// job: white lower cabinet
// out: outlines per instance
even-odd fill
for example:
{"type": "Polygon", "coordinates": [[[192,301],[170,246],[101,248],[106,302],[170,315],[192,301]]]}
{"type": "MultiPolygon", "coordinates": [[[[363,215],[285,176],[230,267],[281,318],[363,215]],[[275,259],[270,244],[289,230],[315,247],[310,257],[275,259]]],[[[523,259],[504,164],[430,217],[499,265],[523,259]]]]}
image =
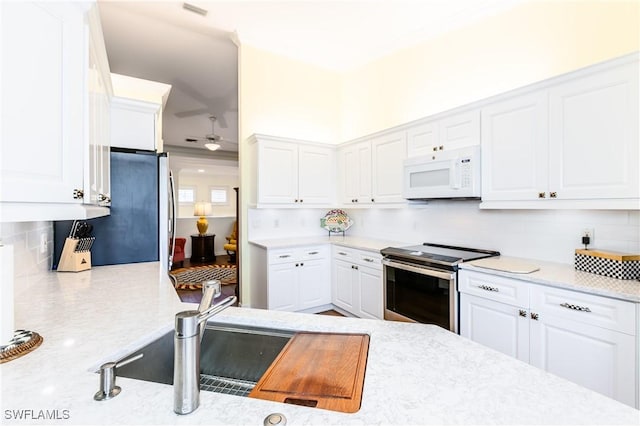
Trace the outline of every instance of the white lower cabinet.
{"type": "Polygon", "coordinates": [[[637,304],[620,300],[535,284],[527,281],[518,280],[471,271],[461,270],[459,274],[460,304],[460,332],[463,336],[538,367],[631,406],[638,408],[638,388],[639,384],[637,360],[639,353],[637,322],[637,304]]]}
{"type": "Polygon", "coordinates": [[[261,250],[265,263],[259,268],[255,267],[256,281],[261,284],[251,291],[255,296],[256,301],[252,307],[286,311],[312,311],[316,308],[325,309],[331,303],[330,268],[329,246],[309,246],[287,249],[269,250],[266,254],[261,250]]]}
{"type": "Polygon", "coordinates": [[[333,246],[332,304],[358,317],[376,319],[383,319],[383,289],[381,255],[377,253],[337,246],[333,246]]]}

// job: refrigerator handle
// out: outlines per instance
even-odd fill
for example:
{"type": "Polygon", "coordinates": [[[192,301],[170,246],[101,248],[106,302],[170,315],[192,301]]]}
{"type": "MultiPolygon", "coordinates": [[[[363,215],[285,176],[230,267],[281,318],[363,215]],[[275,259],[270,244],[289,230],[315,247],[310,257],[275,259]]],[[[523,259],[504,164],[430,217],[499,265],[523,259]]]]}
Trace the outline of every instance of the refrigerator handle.
{"type": "Polygon", "coordinates": [[[171,251],[169,259],[169,271],[173,265],[173,259],[175,251],[175,231],[177,219],[176,216],[176,204],[175,191],[174,180],[173,175],[171,170],[169,170],[169,195],[170,199],[169,202],[170,210],[169,227],[169,231],[170,243],[171,251]]]}

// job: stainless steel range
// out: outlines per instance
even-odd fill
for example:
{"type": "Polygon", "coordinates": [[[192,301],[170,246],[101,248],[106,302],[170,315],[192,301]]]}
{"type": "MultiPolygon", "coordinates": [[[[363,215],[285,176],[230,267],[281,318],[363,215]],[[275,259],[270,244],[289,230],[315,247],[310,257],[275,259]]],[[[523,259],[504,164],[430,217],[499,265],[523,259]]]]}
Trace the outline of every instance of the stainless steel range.
{"type": "Polygon", "coordinates": [[[380,250],[383,256],[385,291],[385,319],[390,320],[436,324],[458,334],[458,312],[457,277],[458,265],[462,262],[501,255],[496,251],[459,247],[428,243],[420,245],[400,248],[390,247],[380,250]]]}

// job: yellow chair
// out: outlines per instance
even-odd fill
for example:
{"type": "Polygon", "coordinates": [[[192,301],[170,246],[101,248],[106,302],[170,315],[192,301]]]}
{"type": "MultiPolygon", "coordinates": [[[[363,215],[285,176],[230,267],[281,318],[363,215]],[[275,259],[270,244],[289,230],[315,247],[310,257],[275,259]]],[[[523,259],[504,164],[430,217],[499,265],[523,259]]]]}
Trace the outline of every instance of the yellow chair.
{"type": "Polygon", "coordinates": [[[226,237],[227,243],[223,247],[227,252],[229,256],[229,263],[236,263],[237,243],[237,221],[234,221],[232,231],[230,235],[226,237]]]}

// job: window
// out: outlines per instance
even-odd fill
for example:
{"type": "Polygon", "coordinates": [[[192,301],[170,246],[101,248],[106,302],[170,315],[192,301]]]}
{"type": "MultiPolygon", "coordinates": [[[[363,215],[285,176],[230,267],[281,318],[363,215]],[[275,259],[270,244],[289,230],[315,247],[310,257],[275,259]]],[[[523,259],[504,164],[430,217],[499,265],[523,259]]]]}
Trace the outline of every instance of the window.
{"type": "Polygon", "coordinates": [[[195,199],[195,189],[194,187],[190,187],[184,186],[185,187],[180,187],[178,191],[178,202],[181,203],[194,203],[195,199]]]}
{"type": "Polygon", "coordinates": [[[217,205],[228,205],[228,195],[227,187],[210,187],[210,200],[212,204],[217,205]]]}

